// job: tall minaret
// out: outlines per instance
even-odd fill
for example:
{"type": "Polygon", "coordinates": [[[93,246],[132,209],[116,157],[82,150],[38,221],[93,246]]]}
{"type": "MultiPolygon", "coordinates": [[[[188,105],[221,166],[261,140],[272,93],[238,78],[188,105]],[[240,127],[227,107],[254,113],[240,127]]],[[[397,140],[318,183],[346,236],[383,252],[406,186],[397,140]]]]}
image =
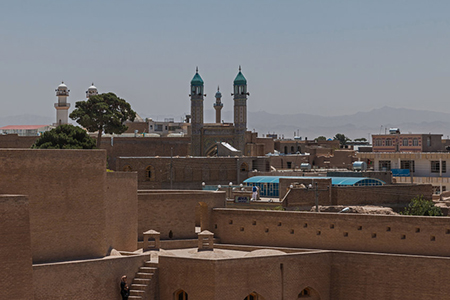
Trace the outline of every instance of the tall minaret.
{"type": "Polygon", "coordinates": [[[92,83],[92,84],[88,89],[86,92],[86,98],[90,98],[90,96],[98,95],[98,91],[96,87],[95,88],[94,83],[92,83]]]}
{"type": "Polygon", "coordinates": [[[56,91],[56,95],[58,98],[58,102],[54,104],[56,111],[56,122],[53,126],[58,126],[64,124],[68,124],[68,112],[70,105],[67,101],[67,98],[69,95],[70,90],[68,90],[67,86],[62,82],[55,91],[56,91]]]}
{"type": "Polygon", "coordinates": [[[196,73],[191,81],[191,94],[189,95],[191,99],[191,132],[191,155],[196,156],[200,156],[203,154],[202,147],[202,139],[203,117],[203,108],[204,94],[203,95],[204,87],[204,82],[201,77],[198,73],[198,66],[196,69],[196,73]]]}
{"type": "Polygon", "coordinates": [[[215,95],[216,101],[213,105],[213,106],[216,111],[216,123],[221,123],[221,111],[223,107],[223,103],[221,101],[222,94],[220,93],[219,86],[215,95]]]}
{"type": "Polygon", "coordinates": [[[241,150],[243,154],[245,150],[245,133],[247,129],[247,97],[249,94],[247,91],[247,80],[241,72],[241,66],[239,66],[239,72],[236,77],[233,84],[234,88],[234,123],[236,136],[235,139],[235,147],[239,150],[241,150]]]}

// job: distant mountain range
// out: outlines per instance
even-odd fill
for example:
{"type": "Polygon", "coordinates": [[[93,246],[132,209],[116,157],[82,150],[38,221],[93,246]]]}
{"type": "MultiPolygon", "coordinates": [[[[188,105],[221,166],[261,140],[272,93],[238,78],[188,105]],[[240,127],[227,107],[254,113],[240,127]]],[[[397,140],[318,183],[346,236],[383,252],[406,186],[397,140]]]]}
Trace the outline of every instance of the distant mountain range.
{"type": "Polygon", "coordinates": [[[450,114],[437,112],[416,110],[403,108],[393,108],[385,106],[379,109],[374,109],[368,112],[359,112],[351,115],[335,116],[329,116],[329,117],[305,114],[281,115],[276,115],[264,112],[249,113],[248,117],[249,129],[255,128],[260,134],[264,134],[268,132],[275,132],[280,134],[284,134],[286,138],[294,136],[294,131],[298,130],[300,136],[304,137],[313,138],[322,135],[328,137],[332,137],[337,133],[342,133],[353,139],[362,137],[367,138],[369,134],[376,134],[383,133],[392,127],[399,128],[402,133],[439,133],[444,134],[445,139],[450,133],[450,114]]]}
{"type": "Polygon", "coordinates": [[[40,116],[28,114],[27,114],[22,115],[1,117],[0,118],[0,127],[6,126],[9,125],[49,125],[55,122],[54,118],[40,116]]]}
{"type": "MultiPolygon", "coordinates": [[[[299,113],[297,114],[274,114],[263,111],[248,113],[248,129],[257,131],[260,137],[261,135],[274,132],[287,138],[291,138],[298,133],[298,135],[304,138],[312,139],[321,135],[328,137],[332,137],[337,133],[342,133],[353,139],[362,137],[367,138],[371,134],[376,134],[383,133],[392,127],[400,128],[401,132],[406,133],[439,133],[443,134],[445,139],[450,133],[450,114],[446,113],[418,110],[403,108],[394,108],[385,106],[381,108],[372,110],[367,112],[359,112],[351,115],[333,116],[323,116],[299,113]]],[[[213,110],[205,111],[205,118],[206,122],[212,122],[215,114],[213,110]]],[[[223,120],[232,122],[233,118],[231,110],[223,113],[223,120]]]]}
{"type": "MultiPolygon", "coordinates": [[[[255,112],[248,112],[248,129],[257,131],[260,137],[268,133],[274,133],[282,135],[286,138],[290,138],[298,134],[304,138],[312,139],[318,136],[332,137],[337,133],[342,133],[353,139],[362,137],[367,138],[371,134],[383,133],[387,130],[392,127],[400,128],[402,133],[442,133],[446,139],[450,132],[450,114],[446,113],[418,110],[403,108],[393,108],[385,106],[381,108],[372,110],[367,112],[359,112],[351,115],[333,116],[323,116],[299,113],[297,114],[274,114],[263,111],[255,112]]],[[[31,115],[20,115],[18,116],[0,117],[0,126],[13,125],[33,125],[50,124],[54,122],[53,118],[31,115]]],[[[214,110],[205,110],[205,122],[214,122],[215,114],[214,110]]],[[[221,118],[226,122],[233,122],[233,116],[231,111],[224,111],[221,118]]],[[[174,117],[172,116],[159,116],[160,121],[166,117],[174,117]]],[[[177,122],[180,118],[179,116],[174,118],[177,122]]],[[[153,117],[144,115],[141,117],[153,117]]]]}

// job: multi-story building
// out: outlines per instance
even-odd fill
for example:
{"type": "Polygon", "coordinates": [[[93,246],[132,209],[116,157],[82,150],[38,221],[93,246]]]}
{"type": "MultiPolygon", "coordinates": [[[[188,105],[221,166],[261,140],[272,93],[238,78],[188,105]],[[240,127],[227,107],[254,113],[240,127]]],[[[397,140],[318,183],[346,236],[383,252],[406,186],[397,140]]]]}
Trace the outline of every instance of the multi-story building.
{"type": "Polygon", "coordinates": [[[0,128],[0,134],[16,134],[19,136],[38,136],[44,132],[47,131],[51,130],[53,127],[49,125],[9,125],[0,128]]]}
{"type": "MultiPolygon", "coordinates": [[[[385,152],[380,152],[380,145],[377,152],[374,141],[374,152],[362,152],[356,153],[359,160],[366,161],[370,167],[375,171],[393,171],[393,176],[398,183],[427,183],[433,185],[435,193],[437,194],[450,189],[450,166],[446,165],[448,160],[450,163],[450,153],[446,152],[432,152],[431,149],[436,149],[442,145],[441,141],[436,138],[442,136],[435,134],[411,135],[401,135],[397,140],[406,139],[414,141],[418,139],[418,146],[405,146],[399,147],[400,151],[389,151],[385,148],[385,152]],[[404,150],[409,148],[409,151],[404,150]]],[[[374,136],[373,140],[381,139],[380,136],[374,136]]],[[[388,135],[385,135],[385,142],[386,142],[388,135]]]]}
{"type": "Polygon", "coordinates": [[[189,123],[181,122],[175,122],[173,118],[165,118],[164,121],[155,121],[151,119],[147,119],[148,127],[148,132],[151,133],[155,133],[160,135],[161,136],[167,136],[171,134],[177,134],[181,136],[188,135],[189,133],[190,125],[189,123]]]}
{"type": "Polygon", "coordinates": [[[204,123],[204,115],[203,106],[205,94],[204,93],[204,82],[197,70],[190,84],[191,88],[190,98],[191,102],[191,155],[198,156],[210,155],[216,151],[217,146],[216,142],[225,142],[229,144],[246,155],[251,151],[246,143],[247,121],[247,99],[249,95],[247,88],[247,81],[241,71],[241,67],[239,67],[239,71],[233,82],[234,93],[232,93],[234,104],[234,123],[220,122],[221,118],[221,110],[223,107],[221,100],[222,94],[218,91],[215,96],[216,101],[213,105],[216,111],[216,123],[204,123]]]}
{"type": "Polygon", "coordinates": [[[372,135],[373,152],[427,152],[444,151],[444,145],[442,142],[442,134],[401,134],[396,132],[392,134],[376,135],[372,135]]]}

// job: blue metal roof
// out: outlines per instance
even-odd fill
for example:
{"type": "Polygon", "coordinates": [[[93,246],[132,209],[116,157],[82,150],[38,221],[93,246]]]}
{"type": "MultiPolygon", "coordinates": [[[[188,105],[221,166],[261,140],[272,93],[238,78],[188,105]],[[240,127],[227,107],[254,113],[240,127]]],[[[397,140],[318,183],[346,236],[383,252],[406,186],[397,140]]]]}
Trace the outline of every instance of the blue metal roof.
{"type": "Polygon", "coordinates": [[[356,186],[379,185],[383,185],[386,183],[376,178],[360,177],[303,177],[297,176],[299,177],[289,176],[253,176],[243,181],[246,183],[279,183],[279,178],[300,179],[331,179],[332,186],[356,186]]]}

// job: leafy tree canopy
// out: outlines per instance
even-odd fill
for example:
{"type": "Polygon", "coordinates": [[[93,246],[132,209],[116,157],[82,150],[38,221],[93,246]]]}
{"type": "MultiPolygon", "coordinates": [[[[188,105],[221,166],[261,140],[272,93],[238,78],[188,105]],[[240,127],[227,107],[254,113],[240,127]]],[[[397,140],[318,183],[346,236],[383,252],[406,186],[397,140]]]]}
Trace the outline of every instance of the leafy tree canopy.
{"type": "Polygon", "coordinates": [[[98,131],[97,142],[97,147],[99,147],[101,142],[101,136],[103,132],[113,134],[111,133],[120,134],[126,131],[128,127],[123,124],[126,120],[134,121],[136,114],[131,108],[131,105],[123,99],[119,98],[112,92],[91,96],[88,100],[76,102],[75,107],[76,108],[70,115],[71,118],[90,132],[98,131]]]}
{"type": "Polygon", "coordinates": [[[350,142],[350,139],[343,134],[339,133],[337,133],[334,138],[334,140],[339,140],[341,146],[342,146],[346,145],[349,140],[350,142]]]}
{"type": "Polygon", "coordinates": [[[406,215],[431,216],[443,216],[442,210],[434,205],[433,201],[425,200],[422,195],[417,197],[413,198],[410,203],[401,214],[406,215]]]}
{"type": "Polygon", "coordinates": [[[316,141],[325,141],[328,139],[324,136],[320,136],[314,139],[316,141]]]}
{"type": "Polygon", "coordinates": [[[89,136],[86,131],[79,127],[73,126],[74,125],[65,124],[44,133],[32,146],[32,148],[37,149],[91,149],[95,148],[96,143],[94,139],[89,136]]]}

